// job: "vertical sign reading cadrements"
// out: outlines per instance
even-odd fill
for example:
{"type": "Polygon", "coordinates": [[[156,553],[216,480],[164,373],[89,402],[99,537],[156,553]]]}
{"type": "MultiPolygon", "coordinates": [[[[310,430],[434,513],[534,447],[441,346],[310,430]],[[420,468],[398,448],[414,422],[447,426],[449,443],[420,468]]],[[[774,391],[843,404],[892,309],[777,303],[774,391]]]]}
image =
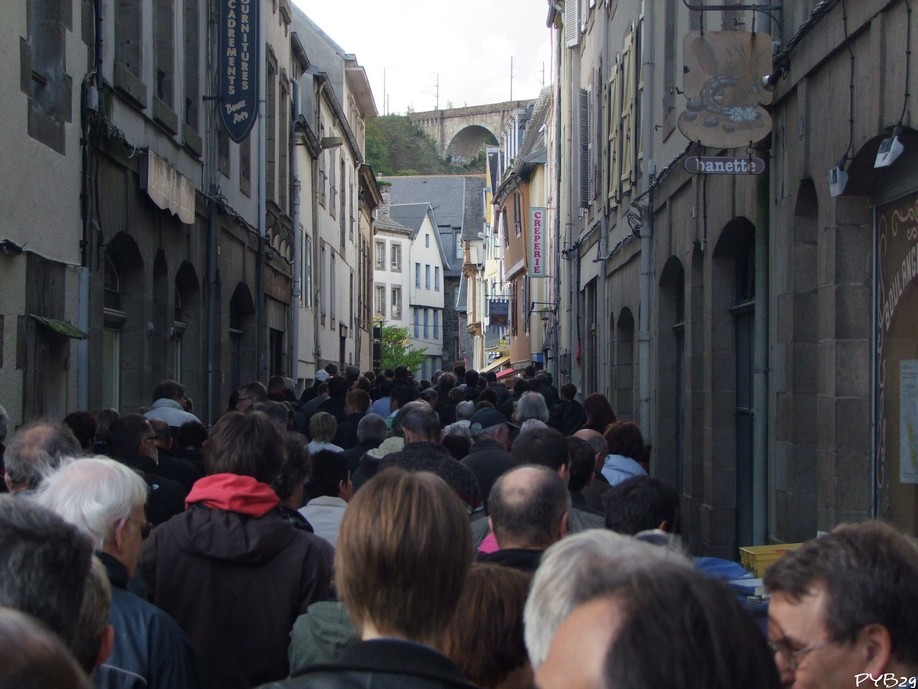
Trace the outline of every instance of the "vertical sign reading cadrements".
{"type": "Polygon", "coordinates": [[[530,277],[546,277],[544,259],[544,230],[545,208],[530,208],[530,215],[531,240],[530,245],[530,277]]]}
{"type": "Polygon", "coordinates": [[[220,0],[219,34],[220,38],[219,57],[220,93],[219,108],[221,119],[231,140],[240,143],[247,137],[255,123],[258,107],[259,48],[258,43],[259,0],[220,0]]]}

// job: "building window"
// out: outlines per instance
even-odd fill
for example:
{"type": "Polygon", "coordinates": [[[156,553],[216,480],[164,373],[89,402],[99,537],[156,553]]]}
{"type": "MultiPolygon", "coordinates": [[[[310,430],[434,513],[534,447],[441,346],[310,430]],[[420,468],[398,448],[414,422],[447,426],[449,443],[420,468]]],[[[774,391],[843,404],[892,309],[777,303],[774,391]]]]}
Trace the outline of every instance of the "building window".
{"type": "Polygon", "coordinates": [[[430,246],[430,234],[426,232],[425,237],[425,248],[429,248],[430,246]]]}
{"type": "Polygon", "coordinates": [[[312,240],[308,236],[304,239],[303,262],[303,286],[302,301],[306,308],[311,309],[314,297],[313,288],[312,240]]]}
{"type": "Polygon", "coordinates": [[[375,289],[376,293],[376,314],[382,318],[385,318],[385,291],[386,289],[384,285],[377,285],[375,289]]]}
{"type": "Polygon", "coordinates": [[[322,244],[320,251],[319,280],[319,287],[320,316],[321,314],[323,325],[326,312],[326,307],[327,295],[331,293],[327,290],[326,279],[326,247],[322,244]]]}
{"type": "Polygon", "coordinates": [[[436,341],[440,338],[440,310],[434,310],[433,315],[433,337],[436,341]]]}
{"type": "Polygon", "coordinates": [[[103,407],[116,409],[120,408],[120,329],[113,327],[105,327],[103,331],[102,344],[103,369],[102,374],[102,403],[103,407]]]}
{"type": "Polygon", "coordinates": [[[154,15],[153,29],[154,51],[154,73],[155,79],[154,90],[155,96],[168,106],[174,109],[174,33],[173,2],[155,2],[153,7],[154,15]]]}
{"type": "Polygon", "coordinates": [[[395,272],[401,272],[402,249],[401,245],[397,243],[393,243],[391,249],[391,270],[395,272]]]}
{"type": "Polygon", "coordinates": [[[420,337],[420,316],[418,307],[412,307],[412,315],[414,336],[416,339],[420,337]]]}
{"type": "Polygon", "coordinates": [[[421,285],[421,264],[416,262],[415,267],[415,285],[416,289],[420,289],[421,285]]]}
{"type": "Polygon", "coordinates": [[[329,283],[329,292],[330,316],[333,323],[336,319],[336,304],[337,300],[335,297],[337,285],[336,278],[336,257],[333,251],[330,254],[329,283]]]}
{"type": "Polygon", "coordinates": [[[340,244],[342,248],[346,245],[347,221],[346,210],[348,186],[346,176],[346,164],[344,156],[342,155],[339,162],[340,168],[339,182],[341,187],[339,217],[340,237],[340,244]]]}
{"type": "Polygon", "coordinates": [[[461,260],[464,258],[462,245],[461,234],[457,233],[455,236],[455,249],[454,254],[455,258],[461,260]]]}
{"type": "Polygon", "coordinates": [[[423,325],[423,336],[426,341],[429,337],[429,316],[430,308],[424,308],[423,313],[424,322],[423,325]]]}
{"type": "Polygon", "coordinates": [[[425,267],[425,289],[430,290],[431,288],[431,267],[428,263],[425,267]]]}
{"type": "MultiPolygon", "coordinates": [[[[318,156],[318,166],[319,166],[317,183],[318,187],[317,191],[319,204],[324,208],[326,207],[326,198],[327,176],[326,170],[327,164],[327,150],[318,156]]],[[[320,127],[320,130],[324,136],[324,127],[320,127]]]]}
{"type": "Polygon", "coordinates": [[[391,317],[397,320],[401,320],[401,287],[392,287],[391,294],[391,317]]]}
{"type": "Polygon", "coordinates": [[[248,136],[238,145],[239,163],[240,191],[247,196],[251,196],[251,146],[252,136],[248,136]]]}
{"type": "Polygon", "coordinates": [[[329,158],[329,163],[327,167],[329,174],[329,202],[328,209],[332,218],[336,217],[337,191],[337,180],[336,176],[337,158],[336,148],[325,151],[329,158]]]}
{"type": "Polygon", "coordinates": [[[518,191],[514,193],[513,204],[514,202],[514,221],[515,237],[521,237],[522,231],[522,214],[521,195],[518,191]]]}
{"type": "Polygon", "coordinates": [[[125,90],[131,97],[139,102],[141,106],[145,106],[146,94],[142,81],[143,27],[142,21],[143,3],[137,2],[118,2],[114,7],[115,48],[115,86],[125,90]]]}
{"type": "Polygon", "coordinates": [[[385,270],[385,241],[375,241],[375,268],[378,270],[385,270]]]}
{"type": "Polygon", "coordinates": [[[266,199],[277,201],[276,191],[276,148],[277,144],[276,137],[276,66],[271,59],[267,57],[266,71],[265,94],[265,162],[266,166],[265,177],[266,199]]]}
{"type": "Polygon", "coordinates": [[[290,107],[288,96],[288,87],[282,71],[280,86],[280,100],[278,112],[278,127],[276,137],[278,141],[278,204],[284,212],[288,212],[288,184],[287,180],[288,168],[288,115],[290,107]]]}
{"type": "Polygon", "coordinates": [[[184,44],[184,80],[183,84],[185,101],[184,122],[188,127],[196,132],[199,130],[198,120],[200,96],[199,87],[199,48],[200,44],[199,27],[199,0],[185,0],[184,5],[183,36],[184,44]]]}
{"type": "Polygon", "coordinates": [[[435,265],[434,270],[434,287],[435,291],[440,291],[440,267],[435,265]]]}

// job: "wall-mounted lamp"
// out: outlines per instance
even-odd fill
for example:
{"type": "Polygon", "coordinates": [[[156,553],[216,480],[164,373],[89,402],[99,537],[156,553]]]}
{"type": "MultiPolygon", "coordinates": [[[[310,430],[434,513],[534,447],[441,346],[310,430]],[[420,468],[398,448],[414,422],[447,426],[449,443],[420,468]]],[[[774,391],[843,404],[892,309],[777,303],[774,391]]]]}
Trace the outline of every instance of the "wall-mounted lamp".
{"type": "Polygon", "coordinates": [[[891,136],[884,139],[880,144],[875,161],[874,168],[888,167],[901,155],[904,150],[904,146],[900,139],[904,132],[902,126],[895,126],[891,136]]]}
{"type": "Polygon", "coordinates": [[[847,156],[843,156],[838,162],[836,166],[829,170],[828,174],[830,195],[836,197],[843,194],[848,180],[848,175],[845,169],[847,161],[847,156]]]}
{"type": "Polygon", "coordinates": [[[321,137],[320,144],[322,149],[331,149],[336,148],[342,146],[344,142],[342,137],[328,136],[330,137],[321,137]]]}
{"type": "Polygon", "coordinates": [[[776,88],[778,79],[780,78],[780,73],[771,73],[773,74],[766,75],[761,78],[761,85],[764,90],[770,92],[774,91],[776,88]]]}
{"type": "Polygon", "coordinates": [[[23,251],[23,246],[16,243],[8,239],[0,240],[0,250],[4,255],[13,256],[21,254],[23,251]]]}

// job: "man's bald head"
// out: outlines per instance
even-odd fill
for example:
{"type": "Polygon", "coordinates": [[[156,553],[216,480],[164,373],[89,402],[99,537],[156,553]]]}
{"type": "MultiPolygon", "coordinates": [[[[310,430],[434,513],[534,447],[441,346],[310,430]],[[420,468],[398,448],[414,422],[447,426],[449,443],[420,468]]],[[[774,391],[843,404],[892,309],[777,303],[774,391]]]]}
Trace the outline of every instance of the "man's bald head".
{"type": "Polygon", "coordinates": [[[567,521],[570,508],[570,495],[563,481],[557,473],[544,466],[525,465],[508,471],[497,480],[491,490],[488,502],[490,524],[495,537],[502,548],[521,548],[544,549],[564,536],[567,530],[567,521]]]}
{"type": "Polygon", "coordinates": [[[7,487],[13,492],[35,489],[45,477],[60,466],[62,457],[79,457],[82,453],[82,448],[72,432],[59,422],[44,420],[40,420],[24,426],[18,430],[4,454],[7,487]]]}
{"type": "Polygon", "coordinates": [[[598,471],[602,468],[605,457],[609,454],[608,449],[608,445],[603,435],[594,429],[580,429],[574,433],[574,437],[581,438],[589,443],[596,458],[596,463],[595,470],[598,471]]]}

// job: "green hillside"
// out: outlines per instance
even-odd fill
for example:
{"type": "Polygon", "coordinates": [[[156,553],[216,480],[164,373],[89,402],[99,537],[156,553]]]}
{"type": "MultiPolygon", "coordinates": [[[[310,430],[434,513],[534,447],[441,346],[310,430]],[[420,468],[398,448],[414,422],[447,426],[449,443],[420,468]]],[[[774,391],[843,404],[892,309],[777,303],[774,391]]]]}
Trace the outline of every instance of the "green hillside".
{"type": "Polygon", "coordinates": [[[366,152],[367,160],[377,176],[456,174],[485,173],[485,153],[481,151],[477,158],[465,166],[455,166],[437,156],[435,144],[432,139],[410,120],[407,116],[391,115],[374,118],[367,122],[366,139],[366,152]]]}

